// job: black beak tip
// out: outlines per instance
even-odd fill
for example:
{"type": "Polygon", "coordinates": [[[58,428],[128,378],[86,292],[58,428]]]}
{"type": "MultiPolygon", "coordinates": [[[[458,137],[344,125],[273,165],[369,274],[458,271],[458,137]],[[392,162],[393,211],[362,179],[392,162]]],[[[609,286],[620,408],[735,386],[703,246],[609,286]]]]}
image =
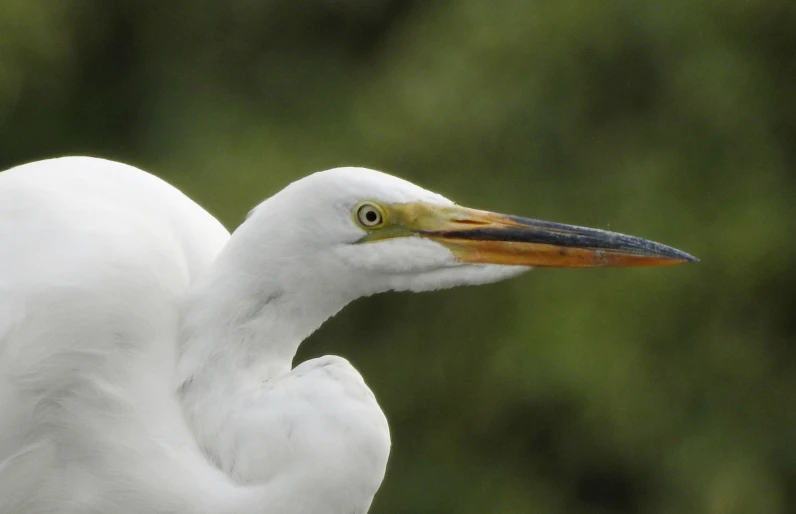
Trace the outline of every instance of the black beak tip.
{"type": "Polygon", "coordinates": [[[699,259],[685,252],[678,250],[674,249],[672,257],[676,259],[684,262],[693,263],[700,262],[699,259]]]}

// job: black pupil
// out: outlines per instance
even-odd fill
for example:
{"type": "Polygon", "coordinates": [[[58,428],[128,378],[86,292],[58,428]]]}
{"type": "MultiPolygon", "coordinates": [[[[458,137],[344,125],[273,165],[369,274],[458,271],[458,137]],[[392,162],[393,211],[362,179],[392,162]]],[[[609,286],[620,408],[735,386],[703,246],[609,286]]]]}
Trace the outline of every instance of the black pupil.
{"type": "Polygon", "coordinates": [[[372,223],[377,221],[378,219],[378,214],[373,210],[367,210],[365,214],[365,218],[367,221],[372,223]]]}

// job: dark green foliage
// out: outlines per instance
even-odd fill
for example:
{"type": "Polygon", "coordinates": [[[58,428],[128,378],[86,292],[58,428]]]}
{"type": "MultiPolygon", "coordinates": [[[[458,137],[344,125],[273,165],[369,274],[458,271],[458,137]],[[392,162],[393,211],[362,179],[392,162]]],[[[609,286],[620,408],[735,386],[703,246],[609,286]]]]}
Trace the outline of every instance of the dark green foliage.
{"type": "Polygon", "coordinates": [[[164,176],[233,228],[257,202],[303,174],[340,165],[364,165],[394,173],[471,206],[627,232],[676,246],[703,259],[699,264],[672,268],[615,270],[539,270],[511,283],[421,295],[393,294],[359,301],[321,329],[301,350],[301,358],[334,352],[348,357],[366,376],[391,421],[395,446],[386,481],[374,504],[373,513],[526,513],[774,514],[796,512],[796,239],[796,3],[791,0],[504,0],[401,1],[397,0],[200,0],[180,3],[155,0],[0,0],[0,168],[59,154],[90,154],[125,161],[164,176]]]}

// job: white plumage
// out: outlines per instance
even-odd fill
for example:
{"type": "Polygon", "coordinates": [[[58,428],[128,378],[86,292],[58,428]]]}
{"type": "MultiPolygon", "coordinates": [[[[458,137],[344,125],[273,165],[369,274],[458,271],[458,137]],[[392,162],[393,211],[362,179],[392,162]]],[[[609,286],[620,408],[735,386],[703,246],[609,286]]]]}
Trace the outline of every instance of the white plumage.
{"type": "Polygon", "coordinates": [[[327,356],[289,368],[299,342],[354,298],[388,289],[432,289],[463,281],[469,267],[481,273],[480,281],[494,280],[515,272],[502,267],[454,266],[450,252],[435,243],[415,238],[352,246],[365,232],[353,223],[349,211],[359,200],[451,202],[404,181],[370,170],[345,168],[319,173],[297,182],[256,208],[232,238],[211,215],[162,180],[126,165],[90,158],[60,158],[17,167],[0,174],[0,513],[142,513],[365,513],[382,479],[390,447],[387,421],[359,373],[343,358],[327,356]]]}

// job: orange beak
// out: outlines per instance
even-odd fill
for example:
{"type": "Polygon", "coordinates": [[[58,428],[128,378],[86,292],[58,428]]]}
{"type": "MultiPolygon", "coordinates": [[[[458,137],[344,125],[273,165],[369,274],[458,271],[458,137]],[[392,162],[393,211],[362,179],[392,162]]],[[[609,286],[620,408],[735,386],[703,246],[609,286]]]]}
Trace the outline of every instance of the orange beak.
{"type": "Polygon", "coordinates": [[[648,266],[670,265],[699,261],[695,257],[674,248],[645,239],[613,232],[470,209],[458,206],[440,206],[421,203],[390,206],[400,212],[402,225],[422,237],[428,238],[449,248],[460,261],[468,263],[485,263],[542,267],[565,267],[570,268],[648,266]]]}

